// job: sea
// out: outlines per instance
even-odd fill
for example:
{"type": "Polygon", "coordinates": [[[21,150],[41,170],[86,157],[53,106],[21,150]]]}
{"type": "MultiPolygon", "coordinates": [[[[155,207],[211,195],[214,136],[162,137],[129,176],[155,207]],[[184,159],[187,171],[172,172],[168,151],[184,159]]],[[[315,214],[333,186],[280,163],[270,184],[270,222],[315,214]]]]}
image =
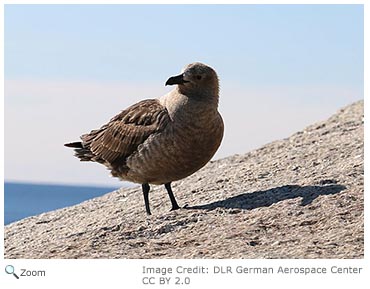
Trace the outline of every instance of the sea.
{"type": "Polygon", "coordinates": [[[84,186],[45,184],[24,183],[6,182],[4,184],[4,224],[6,225],[24,218],[61,208],[74,205],[82,202],[86,200],[100,196],[118,189],[117,187],[104,187],[84,186]]]}

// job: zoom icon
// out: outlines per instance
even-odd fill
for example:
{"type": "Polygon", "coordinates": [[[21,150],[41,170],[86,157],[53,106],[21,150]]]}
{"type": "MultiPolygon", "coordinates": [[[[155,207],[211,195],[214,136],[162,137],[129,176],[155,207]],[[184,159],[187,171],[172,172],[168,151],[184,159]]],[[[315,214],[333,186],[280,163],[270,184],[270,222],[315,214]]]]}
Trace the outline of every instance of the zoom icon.
{"type": "Polygon", "coordinates": [[[9,274],[13,275],[16,279],[19,279],[19,277],[15,272],[14,266],[12,265],[8,265],[5,267],[5,271],[8,275],[9,274]]]}

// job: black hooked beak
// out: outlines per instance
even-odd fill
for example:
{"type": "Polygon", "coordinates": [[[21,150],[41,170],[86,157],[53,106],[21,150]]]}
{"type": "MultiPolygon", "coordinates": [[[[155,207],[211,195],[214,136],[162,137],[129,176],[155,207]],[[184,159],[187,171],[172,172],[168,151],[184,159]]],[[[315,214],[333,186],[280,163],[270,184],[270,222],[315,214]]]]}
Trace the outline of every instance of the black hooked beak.
{"type": "Polygon", "coordinates": [[[166,81],[165,85],[168,86],[166,85],[182,84],[189,82],[189,81],[184,80],[183,75],[184,74],[182,74],[175,76],[171,77],[166,81]]]}

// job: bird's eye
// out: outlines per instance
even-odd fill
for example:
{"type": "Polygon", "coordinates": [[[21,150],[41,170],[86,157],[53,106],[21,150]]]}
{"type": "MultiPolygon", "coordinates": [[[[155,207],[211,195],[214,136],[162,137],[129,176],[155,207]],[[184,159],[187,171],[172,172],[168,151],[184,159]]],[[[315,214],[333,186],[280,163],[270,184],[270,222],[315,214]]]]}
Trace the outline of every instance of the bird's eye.
{"type": "Polygon", "coordinates": [[[202,76],[200,75],[198,75],[196,76],[197,80],[201,80],[202,78],[202,76]]]}

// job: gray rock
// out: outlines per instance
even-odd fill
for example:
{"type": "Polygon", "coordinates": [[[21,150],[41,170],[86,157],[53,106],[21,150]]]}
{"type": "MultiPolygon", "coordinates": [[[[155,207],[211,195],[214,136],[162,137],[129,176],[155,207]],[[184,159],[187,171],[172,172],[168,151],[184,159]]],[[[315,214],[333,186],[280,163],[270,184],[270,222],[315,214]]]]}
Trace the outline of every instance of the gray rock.
{"type": "Polygon", "coordinates": [[[364,148],[363,100],[341,110],[326,121],[314,124],[286,139],[273,142],[243,155],[237,155],[211,162],[195,174],[173,185],[180,205],[189,205],[181,210],[169,212],[167,194],[162,187],[156,187],[150,192],[151,204],[156,215],[148,217],[144,214],[142,194],[140,187],[119,190],[74,206],[27,218],[5,227],[5,258],[364,258],[364,148]]]}

